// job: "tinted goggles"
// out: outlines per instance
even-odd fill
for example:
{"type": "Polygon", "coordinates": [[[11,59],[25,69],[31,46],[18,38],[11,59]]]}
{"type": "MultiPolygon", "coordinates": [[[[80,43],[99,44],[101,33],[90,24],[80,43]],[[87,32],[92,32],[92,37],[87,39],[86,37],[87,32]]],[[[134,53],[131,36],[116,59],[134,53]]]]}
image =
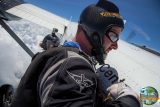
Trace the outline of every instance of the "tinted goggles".
{"type": "MultiPolygon", "coordinates": [[[[106,35],[113,43],[117,42],[119,39],[119,35],[109,29],[109,30],[102,32],[96,32],[102,36],[106,35]],[[105,32],[107,33],[104,33],[105,32]]],[[[89,28],[82,24],[82,26],[81,24],[82,28],[87,32],[88,35],[94,34],[92,33],[96,31],[97,30],[93,31],[95,30],[89,28]]]]}
{"type": "Polygon", "coordinates": [[[119,39],[118,33],[117,35],[116,33],[112,31],[108,31],[107,33],[106,31],[106,36],[114,43],[118,41],[119,39]]]}

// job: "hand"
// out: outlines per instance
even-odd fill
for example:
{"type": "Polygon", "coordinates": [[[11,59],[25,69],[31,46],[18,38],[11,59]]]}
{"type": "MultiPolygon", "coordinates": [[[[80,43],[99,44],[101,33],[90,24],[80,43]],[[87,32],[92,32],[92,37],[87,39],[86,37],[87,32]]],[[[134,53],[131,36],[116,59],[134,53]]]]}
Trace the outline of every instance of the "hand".
{"type": "Polygon", "coordinates": [[[117,99],[122,97],[125,96],[130,95],[134,97],[139,101],[140,101],[140,98],[136,92],[129,87],[129,86],[122,82],[118,83],[112,85],[107,89],[108,95],[106,98],[106,100],[117,100],[117,99]]]}
{"type": "Polygon", "coordinates": [[[100,81],[100,85],[102,86],[102,90],[106,93],[106,89],[112,85],[113,84],[118,82],[118,78],[119,79],[117,70],[112,67],[109,66],[111,65],[106,64],[104,65],[103,65],[99,68],[97,70],[97,74],[100,81]]]}

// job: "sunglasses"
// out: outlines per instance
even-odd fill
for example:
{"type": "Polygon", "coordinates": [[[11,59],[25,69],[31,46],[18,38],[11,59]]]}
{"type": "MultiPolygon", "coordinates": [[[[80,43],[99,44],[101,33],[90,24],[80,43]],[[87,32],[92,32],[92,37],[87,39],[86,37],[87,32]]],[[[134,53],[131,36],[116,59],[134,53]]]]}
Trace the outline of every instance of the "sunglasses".
{"type": "MultiPolygon", "coordinates": [[[[105,34],[111,41],[112,42],[114,43],[118,41],[119,39],[119,35],[118,34],[114,32],[109,29],[105,34]]],[[[89,35],[93,33],[94,31],[91,29],[82,24],[81,25],[82,27],[85,32],[89,35]]],[[[98,32],[98,34],[99,34],[99,33],[98,32]]]]}
{"type": "Polygon", "coordinates": [[[118,41],[119,40],[119,36],[114,32],[112,31],[108,31],[107,33],[106,31],[106,36],[114,43],[118,41]]]}

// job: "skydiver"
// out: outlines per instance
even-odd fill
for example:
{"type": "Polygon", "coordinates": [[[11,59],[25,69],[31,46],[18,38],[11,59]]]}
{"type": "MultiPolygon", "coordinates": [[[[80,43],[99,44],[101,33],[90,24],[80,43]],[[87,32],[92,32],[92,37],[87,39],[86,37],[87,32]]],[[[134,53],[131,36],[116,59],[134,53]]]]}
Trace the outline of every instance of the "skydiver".
{"type": "Polygon", "coordinates": [[[57,30],[59,29],[53,28],[52,33],[47,35],[48,36],[45,36],[42,42],[41,44],[40,42],[40,47],[44,49],[45,50],[47,50],[54,47],[58,47],[60,44],[60,40],[58,36],[55,34],[59,31],[57,30]]]}
{"type": "Polygon", "coordinates": [[[100,81],[96,74],[95,66],[95,62],[93,62],[92,57],[94,57],[99,64],[103,65],[105,56],[113,49],[117,49],[118,45],[117,43],[119,39],[120,34],[124,28],[124,24],[123,19],[119,12],[119,10],[117,6],[111,2],[106,0],[100,0],[97,4],[90,5],[85,8],[82,12],[80,16],[77,33],[75,36],[74,41],[66,42],[63,47],[59,47],[50,49],[39,54],[37,56],[31,63],[20,82],[13,100],[12,107],[140,107],[139,95],[130,88],[121,82],[108,85],[105,89],[101,87],[104,84],[100,84],[100,81]],[[106,93],[100,93],[103,89],[106,93]]]}

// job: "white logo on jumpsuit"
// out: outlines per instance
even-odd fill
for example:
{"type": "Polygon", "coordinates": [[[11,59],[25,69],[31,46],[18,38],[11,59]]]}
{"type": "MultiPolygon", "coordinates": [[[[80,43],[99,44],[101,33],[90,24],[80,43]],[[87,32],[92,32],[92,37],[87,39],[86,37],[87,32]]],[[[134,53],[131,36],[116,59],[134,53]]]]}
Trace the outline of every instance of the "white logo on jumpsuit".
{"type": "Polygon", "coordinates": [[[75,80],[76,83],[80,86],[80,90],[84,90],[83,89],[91,86],[94,85],[92,81],[86,78],[84,74],[79,75],[81,76],[68,72],[67,70],[67,72],[71,77],[74,81],[75,80]]]}

